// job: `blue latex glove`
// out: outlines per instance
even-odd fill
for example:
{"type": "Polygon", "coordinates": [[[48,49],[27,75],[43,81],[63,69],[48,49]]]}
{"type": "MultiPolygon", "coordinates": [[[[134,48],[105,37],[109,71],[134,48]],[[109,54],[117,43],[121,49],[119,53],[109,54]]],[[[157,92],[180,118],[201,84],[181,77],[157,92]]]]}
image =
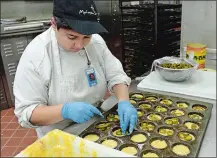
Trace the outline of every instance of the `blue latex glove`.
{"type": "Polygon", "coordinates": [[[125,134],[127,128],[129,125],[129,131],[130,135],[132,133],[137,121],[138,115],[137,117],[137,112],[136,108],[132,105],[131,104],[129,101],[122,101],[118,103],[118,113],[120,120],[120,124],[122,131],[123,134],[125,134]]]}
{"type": "Polygon", "coordinates": [[[61,114],[64,119],[70,119],[75,122],[78,123],[84,123],[91,119],[95,114],[100,116],[103,117],[102,113],[95,107],[94,106],[84,102],[75,102],[71,103],[68,103],[64,104],[62,109],[61,114]]]}

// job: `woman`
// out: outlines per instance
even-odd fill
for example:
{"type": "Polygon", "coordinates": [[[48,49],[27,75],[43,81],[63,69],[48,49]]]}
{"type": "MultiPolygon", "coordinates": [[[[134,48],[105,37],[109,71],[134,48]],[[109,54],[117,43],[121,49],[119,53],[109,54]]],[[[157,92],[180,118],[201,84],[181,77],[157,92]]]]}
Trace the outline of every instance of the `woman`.
{"type": "Polygon", "coordinates": [[[62,130],[73,122],[79,124],[85,123],[95,115],[103,116],[99,110],[91,104],[95,103],[103,98],[107,89],[118,98],[118,112],[120,119],[120,123],[123,134],[129,126],[129,132],[132,132],[137,120],[137,110],[130,104],[128,96],[128,87],[131,80],[124,72],[121,63],[111,54],[104,41],[97,33],[106,32],[103,26],[97,22],[98,13],[92,0],[54,0],[53,16],[52,21],[52,27],[35,38],[26,48],[20,60],[17,70],[14,83],[15,107],[15,113],[22,127],[31,128],[36,128],[38,137],[42,137],[48,132],[54,129],[58,129],[62,130]]]}

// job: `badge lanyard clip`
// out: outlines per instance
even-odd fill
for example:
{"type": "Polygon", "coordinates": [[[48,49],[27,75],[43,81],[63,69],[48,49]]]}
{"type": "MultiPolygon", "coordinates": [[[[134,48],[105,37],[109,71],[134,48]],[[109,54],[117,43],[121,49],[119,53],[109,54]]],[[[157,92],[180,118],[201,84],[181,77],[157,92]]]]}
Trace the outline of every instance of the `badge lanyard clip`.
{"type": "Polygon", "coordinates": [[[91,67],[91,61],[89,59],[88,54],[85,48],[86,59],[87,57],[87,63],[88,67],[85,72],[86,72],[86,76],[88,81],[89,87],[96,86],[98,84],[97,81],[95,71],[93,67],[91,67]]]}
{"type": "Polygon", "coordinates": [[[87,52],[86,48],[85,50],[84,48],[85,52],[85,56],[86,54],[88,68],[89,68],[91,64],[91,60],[90,62],[87,52]]]}

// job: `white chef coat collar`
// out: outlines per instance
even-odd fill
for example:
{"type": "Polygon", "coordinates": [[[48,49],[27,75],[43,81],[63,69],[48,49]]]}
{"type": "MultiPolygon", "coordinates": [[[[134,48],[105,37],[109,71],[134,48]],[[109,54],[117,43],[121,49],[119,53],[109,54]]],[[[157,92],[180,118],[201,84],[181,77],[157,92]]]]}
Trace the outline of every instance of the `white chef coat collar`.
{"type": "MultiPolygon", "coordinates": [[[[73,53],[68,51],[67,51],[58,44],[56,37],[55,32],[52,27],[49,29],[52,29],[51,34],[51,38],[53,42],[54,47],[54,50],[57,50],[55,51],[54,52],[55,59],[58,64],[59,74],[63,74],[62,73],[60,62],[60,55],[59,51],[61,50],[66,52],[73,53]]],[[[89,43],[81,50],[78,52],[79,53],[81,51],[85,51],[86,53],[85,52],[87,59],[88,62],[87,63],[88,66],[91,65],[91,60],[90,62],[89,55],[87,49],[89,45],[90,45],[92,41],[92,36],[91,39],[89,43]]]]}

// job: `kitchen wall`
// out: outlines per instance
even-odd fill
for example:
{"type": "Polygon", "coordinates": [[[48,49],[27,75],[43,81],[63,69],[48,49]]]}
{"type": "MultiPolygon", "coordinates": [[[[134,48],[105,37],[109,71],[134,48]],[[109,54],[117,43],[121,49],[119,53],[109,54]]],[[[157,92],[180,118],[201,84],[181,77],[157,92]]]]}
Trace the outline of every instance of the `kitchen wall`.
{"type": "Polygon", "coordinates": [[[182,4],[183,5],[182,10],[182,46],[186,46],[187,43],[192,42],[200,42],[206,44],[208,48],[211,48],[216,49],[216,1],[183,1],[182,4]]]}
{"type": "MultiPolygon", "coordinates": [[[[216,69],[216,1],[182,1],[182,27],[181,44],[181,48],[186,47],[187,43],[197,42],[200,43],[206,44],[208,49],[207,50],[207,54],[206,67],[209,68],[216,69]]],[[[185,51],[182,50],[181,55],[185,55],[185,51]]]]}
{"type": "MultiPolygon", "coordinates": [[[[208,49],[208,53],[212,53],[207,55],[209,59],[216,59],[216,1],[181,1],[182,5],[183,5],[182,9],[182,25],[181,46],[182,48],[186,46],[187,43],[194,42],[198,42],[202,43],[207,44],[208,49]]],[[[52,12],[52,0],[30,0],[26,1],[22,0],[1,0],[1,18],[15,18],[19,17],[26,16],[28,21],[30,20],[45,19],[50,19],[52,12]]],[[[173,3],[175,2],[169,1],[159,1],[162,3],[173,3]]],[[[184,56],[184,53],[180,54],[184,56]]]]}
{"type": "Polygon", "coordinates": [[[52,12],[52,0],[32,0],[24,1],[18,0],[14,1],[10,0],[1,0],[1,18],[14,18],[26,16],[28,21],[32,20],[45,19],[50,19],[52,12]]]}
{"type": "MultiPolygon", "coordinates": [[[[48,19],[51,17],[52,11],[52,6],[53,0],[1,0],[1,18],[14,18],[26,16],[28,19],[26,20],[35,20],[43,18],[44,19],[48,19]]],[[[168,0],[166,1],[159,1],[162,3],[174,3],[174,0],[168,0]]],[[[138,2],[132,2],[132,4],[138,4],[138,2]]]]}

